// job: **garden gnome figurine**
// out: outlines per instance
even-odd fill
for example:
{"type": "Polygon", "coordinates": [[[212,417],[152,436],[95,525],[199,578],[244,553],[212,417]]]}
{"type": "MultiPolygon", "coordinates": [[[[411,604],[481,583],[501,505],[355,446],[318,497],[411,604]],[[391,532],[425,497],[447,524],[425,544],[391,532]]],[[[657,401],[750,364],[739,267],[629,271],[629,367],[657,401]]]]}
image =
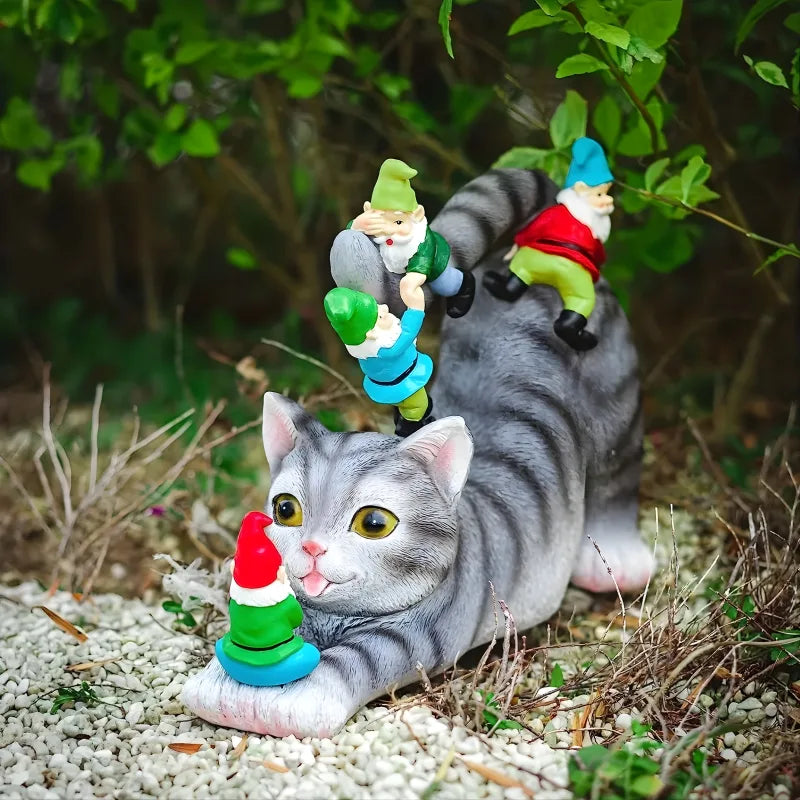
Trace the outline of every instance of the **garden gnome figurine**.
{"type": "Polygon", "coordinates": [[[319,650],[293,632],[303,621],[302,610],[288,582],[280,554],[264,530],[274,521],[262,512],[253,511],[244,516],[237,541],[230,592],[230,631],[216,645],[216,655],[224,670],[238,682],[254,686],[273,686],[285,684],[306,676],[317,666],[320,658],[319,650]]]}
{"type": "Polygon", "coordinates": [[[370,200],[365,202],[363,212],[348,224],[347,228],[363,232],[377,244],[386,269],[393,273],[406,276],[400,281],[410,287],[418,285],[416,278],[405,279],[411,275],[422,276],[422,282],[427,282],[433,293],[447,297],[447,314],[454,319],[467,313],[474,299],[475,281],[471,273],[460,270],[451,263],[449,245],[443,237],[429,228],[423,206],[419,204],[409,182],[418,172],[402,161],[388,158],[382,165],[370,200]]]}
{"type": "Polygon", "coordinates": [[[564,188],[556,197],[558,204],[545,210],[514,237],[515,244],[506,257],[511,263],[507,274],[490,271],[485,274],[484,283],[488,291],[502,300],[513,301],[519,298],[531,283],[548,284],[557,289],[565,306],[554,325],[554,332],[576,351],[585,351],[597,346],[597,337],[585,328],[595,303],[594,283],[599,279],[599,270],[605,260],[604,244],[610,232],[610,215],[614,209],[613,198],[608,194],[613,178],[601,145],[592,139],[583,136],[573,144],[571,162],[564,188]]]}
{"type": "Polygon", "coordinates": [[[334,288],[324,298],[325,312],[333,328],[342,340],[350,354],[357,359],[364,374],[363,388],[373,402],[395,405],[395,434],[404,438],[431,421],[432,401],[424,389],[433,372],[433,363],[429,355],[417,352],[416,341],[424,320],[424,297],[421,287],[425,277],[420,274],[410,274],[400,286],[401,296],[407,308],[401,319],[390,313],[387,306],[378,304],[374,297],[363,292],[347,288],[334,288]]]}

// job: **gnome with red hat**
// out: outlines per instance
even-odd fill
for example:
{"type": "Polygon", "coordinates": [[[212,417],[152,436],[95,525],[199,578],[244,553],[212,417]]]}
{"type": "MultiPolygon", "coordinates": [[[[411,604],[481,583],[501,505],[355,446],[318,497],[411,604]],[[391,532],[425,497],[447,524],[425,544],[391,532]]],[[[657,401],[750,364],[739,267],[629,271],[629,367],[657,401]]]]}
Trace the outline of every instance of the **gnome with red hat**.
{"type": "Polygon", "coordinates": [[[321,657],[317,648],[303,640],[294,630],[302,624],[303,612],[288,582],[281,556],[264,530],[274,522],[265,513],[253,511],[244,517],[238,537],[230,593],[230,631],[216,643],[216,656],[229,676],[242,683],[255,686],[270,686],[281,685],[306,676],[316,667],[321,657]]]}

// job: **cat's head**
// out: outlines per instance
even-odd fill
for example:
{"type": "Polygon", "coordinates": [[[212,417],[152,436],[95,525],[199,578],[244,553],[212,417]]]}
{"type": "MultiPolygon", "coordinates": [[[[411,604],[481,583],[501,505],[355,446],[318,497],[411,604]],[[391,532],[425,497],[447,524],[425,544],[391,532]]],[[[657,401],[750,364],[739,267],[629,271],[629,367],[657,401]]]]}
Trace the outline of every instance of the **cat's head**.
{"type": "Polygon", "coordinates": [[[453,563],[458,546],[456,504],[468,473],[472,452],[472,440],[461,417],[449,417],[429,424],[405,440],[376,433],[331,433],[292,401],[272,392],[264,396],[263,439],[272,479],[266,510],[275,520],[269,531],[283,558],[294,590],[304,604],[342,614],[360,616],[383,614],[407,608],[432,593],[453,563]]]}

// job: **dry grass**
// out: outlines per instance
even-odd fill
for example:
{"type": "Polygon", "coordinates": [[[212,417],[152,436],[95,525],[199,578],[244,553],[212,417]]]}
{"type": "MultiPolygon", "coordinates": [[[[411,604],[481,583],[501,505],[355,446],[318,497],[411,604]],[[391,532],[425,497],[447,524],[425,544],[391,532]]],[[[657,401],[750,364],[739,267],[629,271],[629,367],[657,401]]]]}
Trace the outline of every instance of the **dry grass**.
{"type": "Polygon", "coordinates": [[[652,729],[648,735],[663,745],[657,750],[666,797],[673,782],[691,772],[697,785],[692,796],[742,799],[769,793],[777,779],[800,791],[800,487],[789,464],[791,442],[786,436],[766,452],[757,492],[747,494],[723,485],[715,515],[728,535],[718,554],[705,565],[694,564],[687,582],[672,517],[669,528],[671,563],[639,597],[626,602],[619,595],[611,612],[556,620],[542,630],[531,632],[529,639],[544,642],[529,649],[519,637],[507,608],[498,601],[506,620],[501,652],[493,640],[474,670],[453,669],[434,682],[422,673],[422,691],[402,700],[401,704],[426,703],[446,717],[458,717],[474,730],[487,732],[487,698],[493,700],[489,712],[529,727],[533,718],[554,717],[565,697],[583,699],[569,711],[573,748],[597,742],[619,747],[631,734],[620,729],[601,736],[601,722],[613,721],[621,710],[630,710],[652,729]],[[726,731],[745,731],[754,724],[730,718],[724,711],[731,699],[753,682],[757,692],[776,691],[778,714],[759,728],[758,761],[747,766],[719,758],[726,731]],[[547,661],[572,662],[566,682],[558,690],[542,691],[552,673],[547,661]],[[698,774],[692,756],[699,748],[704,775],[698,774]],[[597,621],[607,619],[603,635],[598,635],[597,621]]]}
{"type": "Polygon", "coordinates": [[[76,448],[67,449],[59,439],[58,431],[66,415],[66,406],[53,410],[49,375],[46,370],[43,383],[42,424],[38,435],[20,437],[5,455],[0,455],[0,469],[9,476],[10,484],[5,493],[9,509],[2,519],[3,541],[10,542],[22,530],[29,528],[45,535],[37,544],[43,555],[42,562],[50,567],[50,587],[62,586],[90,594],[112,546],[121,543],[143,520],[149,511],[168,498],[177,481],[187,468],[205,469],[212,450],[259,423],[260,419],[213,437],[212,432],[226,404],[219,403],[199,417],[196,431],[187,445],[184,438],[198,416],[192,408],[152,432],[143,433],[138,415],[134,414],[128,436],[107,455],[100,451],[102,385],[98,386],[91,414],[88,454],[76,448]],[[13,502],[8,490],[12,488],[21,502],[13,502]]]}

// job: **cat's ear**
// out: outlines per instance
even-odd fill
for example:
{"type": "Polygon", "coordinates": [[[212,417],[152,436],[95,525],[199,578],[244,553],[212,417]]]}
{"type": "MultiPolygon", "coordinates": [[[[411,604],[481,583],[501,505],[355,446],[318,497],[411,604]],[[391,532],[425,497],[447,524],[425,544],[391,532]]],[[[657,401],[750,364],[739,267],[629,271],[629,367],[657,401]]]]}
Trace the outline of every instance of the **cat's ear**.
{"type": "Polygon", "coordinates": [[[410,436],[402,440],[398,447],[399,452],[408,454],[424,465],[439,490],[449,503],[454,504],[466,481],[473,452],[473,442],[464,420],[458,416],[451,416],[429,423],[410,436]]]}
{"type": "Polygon", "coordinates": [[[276,474],[283,460],[297,445],[302,438],[315,438],[327,433],[327,429],[292,400],[274,392],[267,392],[264,396],[263,410],[262,437],[265,452],[272,476],[276,474]]]}

